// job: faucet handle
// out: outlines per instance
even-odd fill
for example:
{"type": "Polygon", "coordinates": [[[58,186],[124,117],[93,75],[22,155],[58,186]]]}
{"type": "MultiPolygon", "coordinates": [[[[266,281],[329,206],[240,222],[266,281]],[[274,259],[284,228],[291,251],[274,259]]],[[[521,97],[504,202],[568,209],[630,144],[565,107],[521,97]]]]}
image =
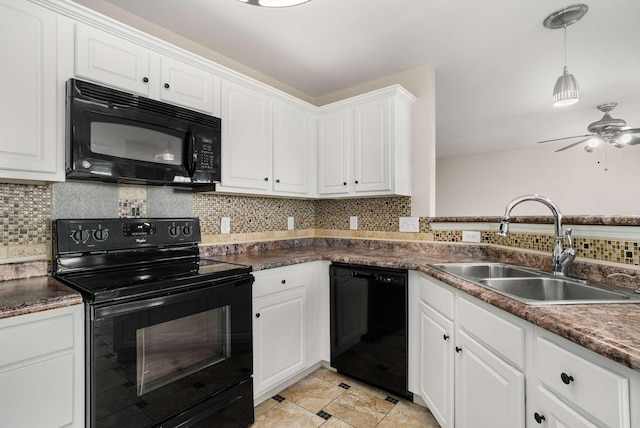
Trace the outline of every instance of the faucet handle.
{"type": "Polygon", "coordinates": [[[573,248],[573,244],[572,235],[571,237],[572,230],[571,228],[567,228],[564,233],[565,237],[566,237],[568,246],[566,247],[571,249],[573,248]]]}

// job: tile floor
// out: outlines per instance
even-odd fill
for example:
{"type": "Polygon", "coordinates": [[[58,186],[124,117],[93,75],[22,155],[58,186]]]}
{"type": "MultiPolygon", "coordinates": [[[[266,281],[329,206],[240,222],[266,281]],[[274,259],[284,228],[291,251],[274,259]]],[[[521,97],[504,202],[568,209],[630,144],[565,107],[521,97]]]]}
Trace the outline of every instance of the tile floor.
{"type": "Polygon", "coordinates": [[[432,428],[440,427],[428,410],[411,402],[391,396],[387,393],[325,368],[320,368],[308,376],[255,408],[255,423],[251,428],[303,428],[308,427],[339,428],[407,428],[411,427],[432,428]]]}

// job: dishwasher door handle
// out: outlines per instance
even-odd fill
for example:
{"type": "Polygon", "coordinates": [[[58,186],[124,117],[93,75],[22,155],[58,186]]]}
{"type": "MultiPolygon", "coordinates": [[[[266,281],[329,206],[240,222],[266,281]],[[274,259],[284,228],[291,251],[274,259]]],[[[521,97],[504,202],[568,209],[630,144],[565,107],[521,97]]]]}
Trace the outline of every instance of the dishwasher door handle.
{"type": "Polygon", "coordinates": [[[377,275],[373,273],[354,271],[352,270],[350,273],[351,277],[365,279],[371,280],[375,280],[377,279],[377,275]]]}

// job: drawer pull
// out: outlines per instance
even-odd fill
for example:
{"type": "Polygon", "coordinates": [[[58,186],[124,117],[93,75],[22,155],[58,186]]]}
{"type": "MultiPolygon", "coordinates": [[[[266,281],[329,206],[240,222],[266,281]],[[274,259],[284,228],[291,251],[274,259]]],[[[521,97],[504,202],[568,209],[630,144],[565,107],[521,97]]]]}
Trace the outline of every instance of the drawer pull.
{"type": "Polygon", "coordinates": [[[282,280],[281,281],[282,284],[286,284],[286,280],[284,279],[282,280]]]}
{"type": "Polygon", "coordinates": [[[443,338],[446,342],[447,339],[448,341],[449,335],[444,334],[443,337],[443,338]]]}
{"type": "Polygon", "coordinates": [[[574,380],[573,376],[567,374],[563,372],[560,377],[561,377],[562,382],[567,385],[568,385],[574,380]]]}
{"type": "Polygon", "coordinates": [[[455,349],[456,353],[460,353],[462,350],[462,348],[461,347],[457,347],[456,345],[455,349]]]}
{"type": "Polygon", "coordinates": [[[546,419],[544,415],[539,415],[541,414],[537,413],[538,412],[534,413],[534,418],[537,423],[540,424],[546,419]]]}

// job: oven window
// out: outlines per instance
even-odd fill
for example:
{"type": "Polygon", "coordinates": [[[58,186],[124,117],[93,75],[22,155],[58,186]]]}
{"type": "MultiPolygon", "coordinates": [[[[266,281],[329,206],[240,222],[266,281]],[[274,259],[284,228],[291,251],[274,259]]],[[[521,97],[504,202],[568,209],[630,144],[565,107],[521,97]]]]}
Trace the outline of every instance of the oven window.
{"type": "Polygon", "coordinates": [[[229,358],[231,354],[230,343],[230,305],[138,329],[136,333],[137,363],[137,392],[139,396],[229,358]]]}
{"type": "Polygon", "coordinates": [[[90,150],[94,153],[109,156],[155,163],[173,165],[183,165],[182,152],[183,143],[181,139],[173,135],[142,127],[115,123],[92,121],[91,126],[90,150]]]}

